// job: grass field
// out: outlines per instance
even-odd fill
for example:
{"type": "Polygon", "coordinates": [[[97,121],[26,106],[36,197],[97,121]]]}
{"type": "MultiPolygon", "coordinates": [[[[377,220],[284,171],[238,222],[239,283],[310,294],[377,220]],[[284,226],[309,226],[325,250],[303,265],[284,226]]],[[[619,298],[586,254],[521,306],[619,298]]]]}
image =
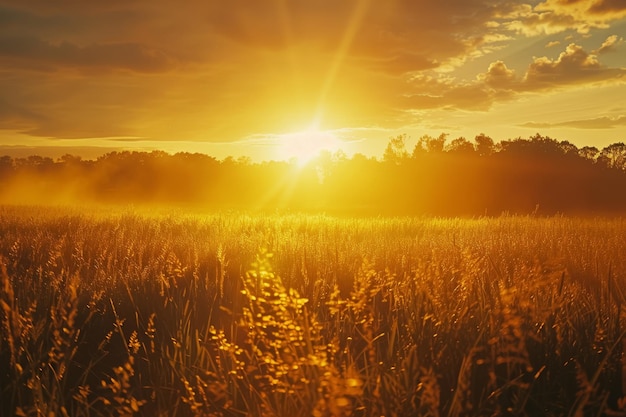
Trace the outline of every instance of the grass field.
{"type": "Polygon", "coordinates": [[[626,223],[623,219],[509,216],[468,219],[418,218],[342,218],[319,215],[224,213],[206,215],[165,212],[155,214],[131,210],[83,212],[77,209],[38,207],[1,207],[0,212],[0,323],[0,414],[26,416],[160,415],[165,416],[475,416],[494,415],[573,416],[626,416],[626,223]]]}

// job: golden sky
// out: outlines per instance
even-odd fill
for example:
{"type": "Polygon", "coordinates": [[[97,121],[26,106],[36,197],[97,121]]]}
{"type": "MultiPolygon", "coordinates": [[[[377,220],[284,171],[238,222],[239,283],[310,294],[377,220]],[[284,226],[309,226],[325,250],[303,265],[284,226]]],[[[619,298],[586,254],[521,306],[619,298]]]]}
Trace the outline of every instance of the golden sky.
{"type": "Polygon", "coordinates": [[[112,149],[127,149],[202,152],[222,158],[228,155],[249,156],[257,160],[288,157],[291,148],[284,145],[312,130],[309,141],[333,142],[329,147],[380,156],[390,137],[407,133],[410,144],[424,134],[473,137],[483,131],[497,140],[541,134],[580,145],[603,146],[626,139],[626,0],[553,0],[539,1],[491,0],[188,0],[184,2],[160,0],[0,0],[0,155],[21,146],[38,153],[98,155],[112,149]]]}

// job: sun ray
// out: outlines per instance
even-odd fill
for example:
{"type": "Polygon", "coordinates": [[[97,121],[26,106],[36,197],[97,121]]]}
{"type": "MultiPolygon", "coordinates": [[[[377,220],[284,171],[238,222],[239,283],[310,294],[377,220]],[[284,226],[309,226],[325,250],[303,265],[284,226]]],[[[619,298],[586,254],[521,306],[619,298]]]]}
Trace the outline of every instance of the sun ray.
{"type": "Polygon", "coordinates": [[[369,7],[371,0],[363,0],[355,3],[355,8],[353,11],[340,44],[335,54],[325,79],[319,95],[315,116],[313,120],[313,124],[320,125],[322,120],[327,97],[334,83],[338,73],[344,61],[349,49],[369,7]]]}

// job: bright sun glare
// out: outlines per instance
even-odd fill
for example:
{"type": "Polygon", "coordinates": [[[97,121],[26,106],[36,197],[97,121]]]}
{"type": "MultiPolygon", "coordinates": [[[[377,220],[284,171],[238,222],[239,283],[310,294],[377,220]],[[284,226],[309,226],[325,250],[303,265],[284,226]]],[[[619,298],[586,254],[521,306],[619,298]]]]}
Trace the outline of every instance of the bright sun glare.
{"type": "Polygon", "coordinates": [[[278,146],[278,157],[285,160],[296,159],[299,165],[304,165],[316,157],[323,151],[327,151],[334,152],[340,149],[341,142],[331,131],[324,131],[313,128],[305,130],[286,134],[280,136],[278,146]]]}

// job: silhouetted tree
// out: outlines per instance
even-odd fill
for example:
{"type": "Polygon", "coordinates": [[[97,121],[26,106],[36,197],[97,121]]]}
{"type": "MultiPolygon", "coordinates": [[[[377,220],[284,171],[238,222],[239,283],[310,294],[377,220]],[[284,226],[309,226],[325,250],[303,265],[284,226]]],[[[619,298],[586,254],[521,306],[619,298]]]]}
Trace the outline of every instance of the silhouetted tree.
{"type": "Polygon", "coordinates": [[[481,156],[487,156],[491,155],[494,151],[494,142],[492,138],[482,133],[473,138],[476,143],[476,152],[481,156]]]}
{"type": "Polygon", "coordinates": [[[399,164],[408,159],[409,155],[406,149],[406,135],[400,135],[394,138],[391,138],[384,152],[383,156],[383,160],[390,163],[399,164]]]}
{"type": "Polygon", "coordinates": [[[597,147],[593,146],[583,146],[585,147],[579,149],[578,153],[581,157],[589,160],[594,161],[596,160],[599,154],[599,150],[597,147]]]}
{"type": "Polygon", "coordinates": [[[439,153],[444,151],[446,140],[448,135],[442,132],[436,139],[427,135],[423,137],[425,142],[425,147],[429,153],[439,153]]]}
{"type": "Polygon", "coordinates": [[[573,144],[568,141],[561,141],[560,143],[559,141],[559,146],[562,151],[564,154],[573,156],[578,154],[579,149],[573,144]]]}
{"type": "Polygon", "coordinates": [[[626,169],[626,146],[622,141],[617,143],[613,143],[602,149],[600,156],[606,162],[609,167],[623,170],[626,169]]]}
{"type": "Polygon", "coordinates": [[[7,172],[12,170],[14,166],[13,158],[9,156],[1,156],[0,159],[0,172],[7,172]]]}
{"type": "Polygon", "coordinates": [[[69,154],[64,154],[64,155],[58,158],[58,162],[65,164],[73,164],[77,165],[81,163],[82,161],[82,157],[69,154]]]}
{"type": "Polygon", "coordinates": [[[423,135],[425,136],[420,137],[413,149],[411,156],[414,159],[416,159],[427,153],[426,144],[427,135],[423,135]]]}
{"type": "Polygon", "coordinates": [[[463,137],[459,137],[451,141],[446,148],[447,152],[462,154],[470,155],[475,153],[475,149],[473,144],[463,137]]]}
{"type": "Polygon", "coordinates": [[[170,155],[164,152],[110,152],[93,161],[67,155],[55,160],[38,156],[13,159],[9,157],[0,157],[0,189],[5,195],[14,192],[46,202],[73,196],[76,200],[112,203],[167,204],[197,205],[207,209],[259,209],[322,210],[334,213],[361,214],[393,214],[472,215],[534,212],[539,205],[539,213],[626,213],[626,158],[626,145],[620,142],[605,147],[601,152],[595,147],[578,148],[573,144],[537,134],[530,137],[504,140],[495,145],[491,138],[483,134],[476,136],[475,145],[460,136],[446,145],[446,133],[436,138],[427,135],[421,136],[410,158],[406,148],[406,134],[391,139],[381,160],[359,154],[350,157],[324,152],[313,162],[303,167],[287,162],[252,163],[248,158],[227,158],[221,161],[203,154],[181,153],[170,155]]]}

